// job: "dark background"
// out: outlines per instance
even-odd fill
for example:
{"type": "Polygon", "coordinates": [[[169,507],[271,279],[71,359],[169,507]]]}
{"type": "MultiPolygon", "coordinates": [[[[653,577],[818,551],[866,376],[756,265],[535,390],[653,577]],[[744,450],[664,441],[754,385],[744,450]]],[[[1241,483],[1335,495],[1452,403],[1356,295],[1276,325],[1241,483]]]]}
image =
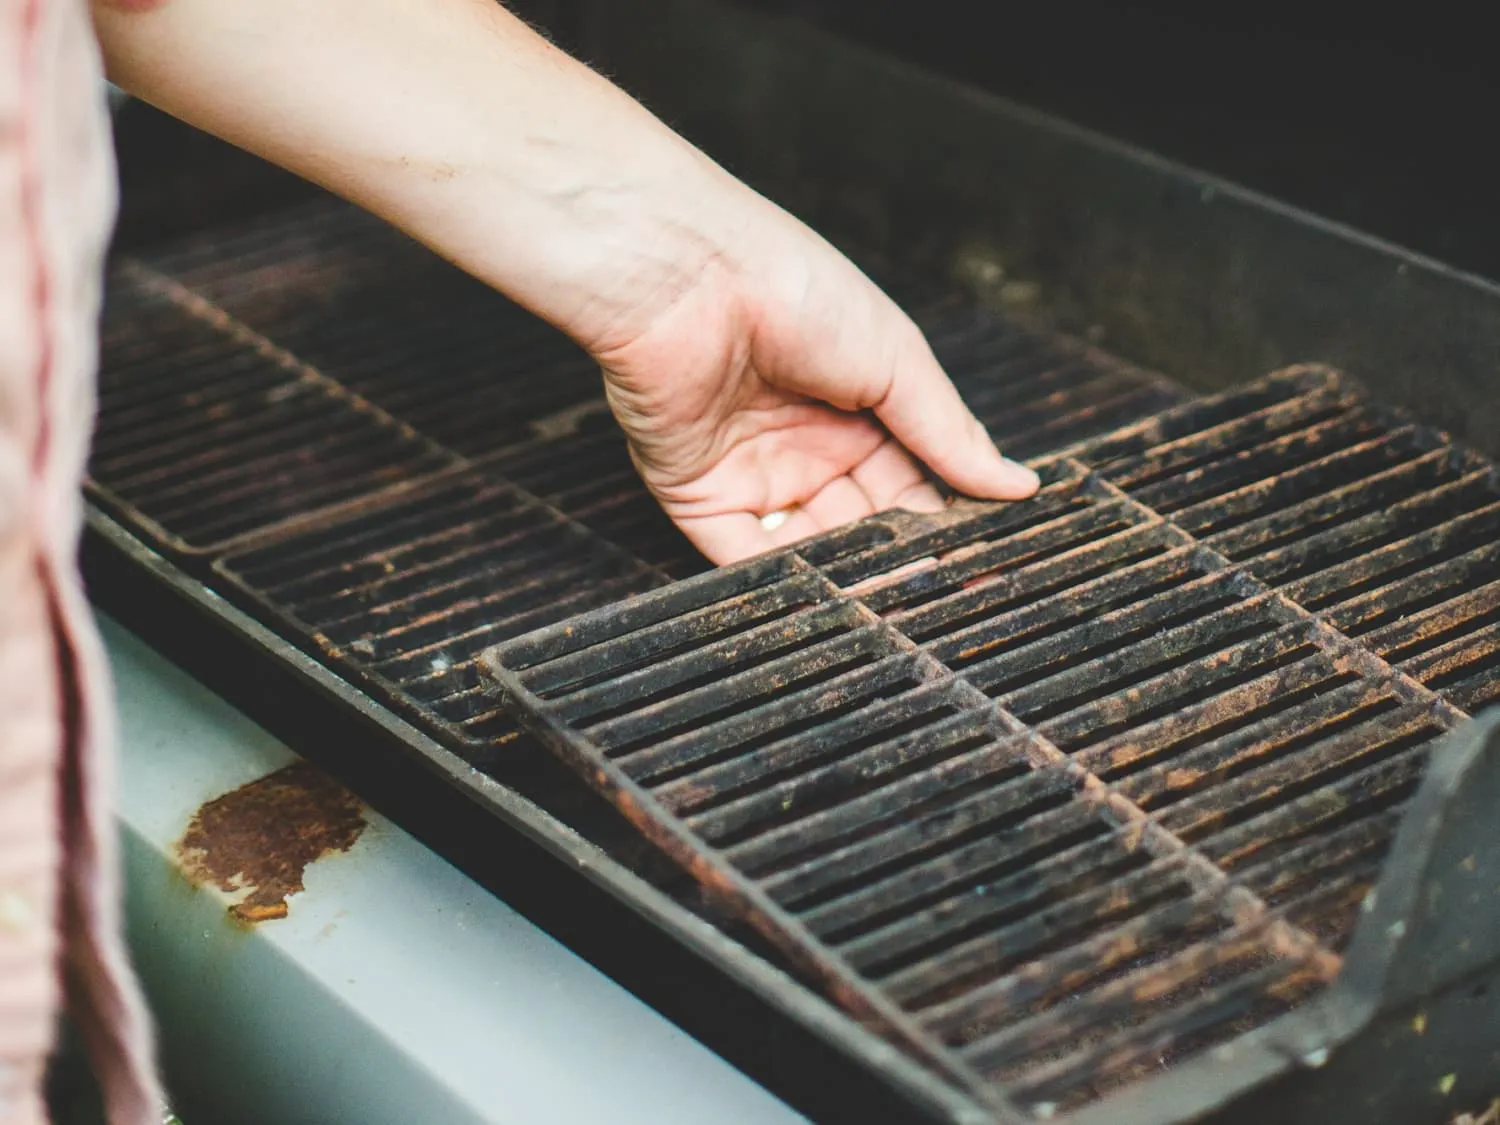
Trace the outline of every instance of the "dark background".
{"type": "Polygon", "coordinates": [[[1494,154],[1500,131],[1500,38],[1486,4],[1469,9],[1397,4],[1381,8],[1281,3],[1184,5],[1152,0],[1069,0],[1040,4],[962,2],[954,0],[741,0],[743,6],[787,14],[1234,181],[1463,268],[1500,279],[1500,180],[1494,154]]]}
{"type": "MultiPolygon", "coordinates": [[[[1027,3],[962,0],[734,0],[742,6],[792,17],[1249,187],[1464,269],[1500,281],[1500,50],[1489,9],[1403,5],[1373,10],[1277,0],[1252,5],[1209,2],[1194,6],[1157,0],[1055,0],[1027,3]]],[[[229,216],[246,193],[232,190],[236,169],[221,168],[222,145],[189,137],[135,105],[122,116],[136,135],[121,160],[125,185],[150,185],[150,191],[126,192],[128,241],[149,241],[229,216]],[[164,153],[193,160],[198,172],[177,191],[159,181],[164,153]]],[[[507,0],[568,42],[568,0],[507,0]]],[[[289,177],[261,174],[256,209],[288,201],[308,190],[289,177]]]]}

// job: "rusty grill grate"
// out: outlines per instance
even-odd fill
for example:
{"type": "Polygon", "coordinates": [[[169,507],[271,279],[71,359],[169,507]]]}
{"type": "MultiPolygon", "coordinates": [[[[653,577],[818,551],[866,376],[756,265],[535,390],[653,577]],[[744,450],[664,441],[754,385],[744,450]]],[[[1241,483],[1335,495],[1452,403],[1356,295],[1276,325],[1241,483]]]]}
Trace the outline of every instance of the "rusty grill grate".
{"type": "Polygon", "coordinates": [[[533,437],[532,423],[600,397],[598,368],[570,340],[364,211],[322,201],[248,225],[245,230],[151,258],[148,268],[258,335],[269,338],[313,368],[457,453],[474,456],[533,437]]]}
{"type": "Polygon", "coordinates": [[[956,506],[940,517],[884,516],[781,553],[676,584],[498,645],[480,659],[543,740],[707,885],[813,973],[852,1011],[979,1096],[1050,1116],[1289,1011],[1329,982],[1434,738],[1500,694],[1500,492],[1492,466],[1420,427],[1372,409],[1347,379],[1313,369],[1282,373],[1236,393],[1184,406],[1046,460],[1040,497],[1015,506],[956,506]]]}
{"type": "Polygon", "coordinates": [[[285,351],[255,337],[167,279],[131,268],[112,289],[101,329],[100,418],[90,468],[92,494],[145,529],[158,543],[180,552],[210,551],[307,512],[456,464],[456,456],[285,351]]]}
{"type": "Polygon", "coordinates": [[[369,511],[359,506],[328,526],[309,529],[289,543],[234,554],[215,564],[225,581],[261,600],[293,631],[310,637],[323,652],[349,663],[383,695],[465,743],[482,744],[515,733],[515,722],[481,690],[476,658],[490,644],[587,609],[615,602],[665,583],[664,576],[478,467],[442,476],[369,511]]]}
{"type": "Polygon", "coordinates": [[[640,486],[587,360],[563,338],[359,211],[323,201],[115,267],[108,294],[92,497],[298,644],[496,777],[513,778],[535,748],[482,680],[481,654],[497,651],[547,739],[636,822],[858,1011],[961,1085],[1047,1113],[1072,1106],[1286,1011],[1328,981],[1434,734],[1500,696],[1500,501],[1491,467],[1419,427],[1372,410],[1347,380],[1307,370],[1189,406],[1181,389],[1085,346],[948,304],[919,316],[955,381],[1009,452],[1043,460],[1048,486],[1036,501],[1006,508],[956,507],[939,519],[885,515],[790,552],[712,574],[640,486]]]}
{"type": "MultiPolygon", "coordinates": [[[[568,340],[378,221],[344,204],[321,200],[148,256],[120,261],[111,275],[103,336],[100,420],[89,488],[93,497],[168,551],[207,557],[207,577],[295,640],[474,759],[516,734],[514,723],[480,690],[476,657],[485,646],[578,611],[621,600],[707,566],[643,488],[604,403],[597,371],[568,340]]],[[[1185,397],[1178,387],[1065,339],[1033,333],[947,302],[926,317],[936,346],[1008,446],[1021,453],[1057,447],[1079,434],[1098,433],[1185,397]]]]}
{"type": "MultiPolygon", "coordinates": [[[[175,552],[218,553],[244,544],[286,520],[482,459],[493,477],[514,483],[652,565],[679,576],[702,570],[704,561],[662,515],[641,485],[603,400],[598,369],[566,338],[366,213],[340,203],[319,200],[155,255],[118,262],[109,287],[102,347],[101,414],[90,488],[111,509],[175,552]]],[[[1179,387],[1061,338],[1024,332],[994,317],[938,305],[927,319],[938,350],[1007,447],[1029,456],[1143,416],[1183,397],[1179,387]]]]}

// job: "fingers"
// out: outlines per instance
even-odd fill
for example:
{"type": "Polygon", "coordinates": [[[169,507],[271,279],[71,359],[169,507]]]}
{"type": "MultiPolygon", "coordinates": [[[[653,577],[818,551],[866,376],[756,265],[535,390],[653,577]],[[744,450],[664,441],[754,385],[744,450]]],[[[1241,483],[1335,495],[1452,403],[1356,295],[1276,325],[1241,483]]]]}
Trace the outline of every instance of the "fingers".
{"type": "Polygon", "coordinates": [[[941,511],[945,504],[911,456],[894,440],[887,440],[846,475],[838,475],[803,502],[761,516],[749,511],[690,516],[668,504],[667,509],[683,532],[705,556],[719,566],[769,551],[893,508],[904,508],[914,511],[941,511]]]}
{"type": "Polygon", "coordinates": [[[955,488],[970,495],[990,499],[1023,499],[1036,491],[1039,482],[1035,472],[1003,456],[977,418],[969,410],[925,343],[912,346],[898,365],[883,400],[875,405],[875,412],[890,432],[909,450],[955,488]]]}
{"type": "Polygon", "coordinates": [[[826,529],[804,510],[796,509],[784,514],[782,519],[764,519],[746,511],[699,517],[675,518],[675,522],[694,546],[716,565],[725,565],[791,544],[819,533],[826,529]]]}
{"type": "Polygon", "coordinates": [[[836,271],[828,287],[839,299],[801,305],[803,318],[793,320],[792,344],[773,349],[767,357],[772,381],[812,395],[843,409],[871,409],[888,431],[912,454],[959,491],[986,499],[1021,499],[1034,493],[1039,485],[1034,472],[1004,457],[948,378],[916,325],[869,281],[851,270],[853,289],[840,286],[850,276],[836,271]]]}
{"type": "Polygon", "coordinates": [[[944,509],[943,499],[927,480],[920,467],[900,445],[888,439],[868,458],[852,470],[850,476],[868,498],[874,510],[901,508],[922,512],[935,512],[944,509]]]}
{"type": "Polygon", "coordinates": [[[802,505],[763,516],[742,512],[696,517],[674,517],[681,530],[705,556],[720,566],[791,544],[873,514],[876,508],[867,492],[849,476],[839,476],[827,484],[802,505]]]}
{"type": "Polygon", "coordinates": [[[776,545],[758,517],[746,512],[736,512],[717,515],[674,519],[684,534],[703,555],[716,565],[724,565],[757,555],[773,549],[776,545]]]}
{"type": "Polygon", "coordinates": [[[803,510],[820,529],[829,529],[864,518],[875,511],[875,507],[866,491],[849,476],[840,476],[830,482],[802,505],[803,510]]]}

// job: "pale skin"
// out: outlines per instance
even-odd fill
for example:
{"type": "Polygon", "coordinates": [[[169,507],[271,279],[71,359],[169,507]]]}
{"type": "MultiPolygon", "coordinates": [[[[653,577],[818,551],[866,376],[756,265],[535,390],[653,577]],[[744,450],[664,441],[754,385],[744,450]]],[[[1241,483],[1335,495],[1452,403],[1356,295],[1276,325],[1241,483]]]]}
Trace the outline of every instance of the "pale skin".
{"type": "Polygon", "coordinates": [[[913,323],[844,257],[801,223],[727,174],[616,87],[555,48],[492,0],[175,0],[147,5],[95,2],[95,19],[111,79],[144,100],[323,185],[380,215],[572,336],[600,362],[610,402],[647,486],[688,537],[714,562],[728,563],[883,509],[941,507],[918,462],[964,494],[991,499],[1024,499],[1038,486],[1033,472],[1004,458],[961,400],[913,323]]]}

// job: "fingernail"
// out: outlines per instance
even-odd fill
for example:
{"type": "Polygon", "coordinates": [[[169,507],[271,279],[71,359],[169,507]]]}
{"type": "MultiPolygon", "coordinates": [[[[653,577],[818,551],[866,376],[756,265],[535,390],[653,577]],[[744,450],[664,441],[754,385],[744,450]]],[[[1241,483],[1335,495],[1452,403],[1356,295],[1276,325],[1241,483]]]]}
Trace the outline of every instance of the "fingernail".
{"type": "Polygon", "coordinates": [[[996,489],[995,498],[1008,499],[1021,499],[1029,496],[1039,489],[1039,477],[1034,471],[1002,454],[986,426],[977,417],[971,415],[975,427],[992,456],[995,464],[996,489]]]}
{"type": "Polygon", "coordinates": [[[1002,486],[1007,498],[1021,499],[1031,495],[1038,490],[1040,483],[1039,475],[1034,470],[1003,456],[999,457],[1001,478],[1004,482],[1002,486]]]}

